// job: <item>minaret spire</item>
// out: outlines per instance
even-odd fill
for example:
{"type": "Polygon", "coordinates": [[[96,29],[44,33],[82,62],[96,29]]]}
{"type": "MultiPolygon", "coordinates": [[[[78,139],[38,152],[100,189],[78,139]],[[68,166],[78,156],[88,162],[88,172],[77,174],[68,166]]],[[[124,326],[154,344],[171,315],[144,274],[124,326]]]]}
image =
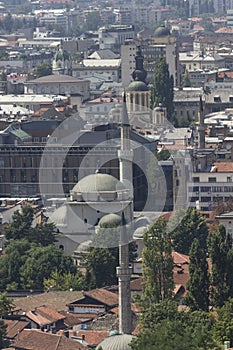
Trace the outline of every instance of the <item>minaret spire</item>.
{"type": "Polygon", "coordinates": [[[204,111],[202,97],[200,94],[199,108],[198,123],[197,131],[198,129],[198,148],[200,149],[204,149],[205,147],[205,133],[204,116],[204,111]]]}
{"type": "Polygon", "coordinates": [[[123,334],[130,334],[132,330],[131,296],[130,289],[130,280],[132,269],[129,265],[129,254],[128,241],[129,239],[126,227],[130,228],[133,217],[133,174],[132,170],[133,152],[130,147],[130,127],[126,105],[125,100],[125,93],[123,98],[121,132],[121,148],[118,152],[118,154],[120,165],[120,181],[124,183],[125,187],[130,190],[130,198],[129,196],[130,205],[125,208],[122,212],[122,219],[121,232],[119,246],[119,267],[117,267],[117,275],[119,283],[119,332],[123,334]]]}

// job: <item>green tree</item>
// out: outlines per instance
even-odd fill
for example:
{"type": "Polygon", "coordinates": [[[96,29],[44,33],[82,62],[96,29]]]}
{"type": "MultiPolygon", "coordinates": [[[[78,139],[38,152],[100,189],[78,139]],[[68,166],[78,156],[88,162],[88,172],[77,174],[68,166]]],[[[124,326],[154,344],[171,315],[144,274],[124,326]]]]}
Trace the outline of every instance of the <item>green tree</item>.
{"type": "Polygon", "coordinates": [[[30,250],[31,246],[27,240],[23,239],[24,240],[11,240],[5,249],[4,254],[0,258],[0,290],[11,289],[11,286],[15,285],[13,289],[21,289],[21,282],[20,269],[25,262],[27,258],[27,252],[30,250]]]}
{"type": "Polygon", "coordinates": [[[144,247],[142,254],[143,260],[143,274],[144,282],[141,303],[144,308],[150,307],[152,303],[158,303],[163,300],[171,297],[174,289],[173,274],[173,268],[172,247],[170,234],[166,230],[166,222],[164,218],[154,223],[144,235],[143,239],[144,247]]]}
{"type": "Polygon", "coordinates": [[[21,211],[18,210],[14,212],[13,216],[12,217],[12,222],[5,228],[3,232],[7,240],[12,239],[16,240],[23,239],[29,236],[31,231],[31,227],[33,220],[33,210],[31,206],[27,205],[23,206],[21,211]]]}
{"type": "Polygon", "coordinates": [[[174,84],[173,78],[169,73],[168,65],[166,62],[165,58],[160,58],[157,63],[156,65],[156,69],[154,74],[152,86],[151,91],[151,107],[152,109],[159,105],[160,102],[164,108],[165,106],[167,111],[168,120],[172,121],[174,116],[173,117],[174,111],[173,101],[174,95],[174,90],[173,92],[174,84]]]}
{"type": "Polygon", "coordinates": [[[225,340],[226,341],[230,341],[232,347],[233,345],[233,322],[232,318],[233,310],[233,299],[231,298],[220,308],[217,311],[217,323],[216,321],[213,327],[213,336],[216,341],[220,344],[223,344],[225,340]]]}
{"type": "Polygon", "coordinates": [[[12,299],[8,298],[6,292],[0,294],[0,349],[1,349],[8,346],[9,345],[7,341],[5,340],[6,330],[6,326],[3,319],[6,317],[13,308],[12,299]]]}
{"type": "Polygon", "coordinates": [[[94,288],[98,288],[112,285],[117,283],[116,270],[117,265],[118,267],[118,254],[113,254],[112,249],[105,248],[101,248],[89,247],[87,252],[83,253],[82,262],[83,267],[86,269],[86,284],[90,289],[94,288]]]}
{"type": "Polygon", "coordinates": [[[62,250],[53,245],[50,245],[45,247],[39,246],[40,247],[33,246],[27,253],[27,258],[24,264],[20,269],[21,281],[23,288],[42,289],[44,279],[48,279],[51,275],[52,271],[58,270],[59,274],[64,274],[69,273],[73,274],[76,272],[76,268],[74,265],[71,257],[65,255],[62,250]]]}
{"type": "Polygon", "coordinates": [[[147,313],[148,318],[143,323],[140,333],[132,343],[132,349],[134,350],[149,349],[147,350],[155,349],[168,350],[177,349],[190,350],[188,349],[198,350],[205,350],[220,349],[212,337],[211,329],[213,322],[212,316],[208,313],[203,312],[179,311],[176,302],[173,300],[165,300],[157,304],[151,304],[150,308],[151,314],[147,313]]]}
{"type": "Polygon", "coordinates": [[[52,223],[47,223],[41,222],[43,223],[38,224],[34,227],[32,227],[33,219],[34,216],[32,207],[28,205],[23,206],[21,211],[18,210],[14,212],[12,219],[13,220],[4,230],[5,237],[9,240],[9,239],[18,240],[22,239],[26,239],[30,242],[40,244],[44,246],[52,244],[56,242],[55,231],[55,227],[52,223]]]}
{"type": "Polygon", "coordinates": [[[174,248],[177,252],[185,254],[189,254],[190,249],[193,242],[196,237],[199,240],[200,246],[206,252],[206,242],[208,234],[208,229],[207,224],[205,219],[197,209],[193,208],[188,208],[185,213],[181,222],[177,224],[172,233],[173,243],[174,248]]]}
{"type": "Polygon", "coordinates": [[[225,227],[222,225],[220,225],[218,230],[210,234],[208,240],[208,250],[211,261],[211,267],[212,265],[211,274],[211,287],[212,285],[211,294],[212,300],[215,306],[222,306],[229,297],[233,297],[232,273],[233,269],[233,261],[232,257],[233,255],[232,240],[231,235],[227,233],[225,227]]]}
{"type": "Polygon", "coordinates": [[[192,308],[190,309],[196,310],[200,309],[204,311],[209,311],[209,281],[208,266],[206,257],[206,253],[201,247],[199,242],[197,238],[195,238],[191,246],[190,252],[189,254],[190,258],[190,262],[189,267],[190,278],[187,284],[188,294],[187,292],[186,303],[192,308]]]}
{"type": "Polygon", "coordinates": [[[29,237],[28,235],[28,240],[31,242],[33,242],[41,245],[44,246],[50,245],[56,242],[55,227],[55,225],[51,223],[45,223],[43,222],[39,224],[32,228],[29,237]]]}
{"type": "Polygon", "coordinates": [[[38,65],[37,65],[33,71],[33,75],[37,78],[44,76],[51,75],[52,73],[52,66],[51,64],[43,63],[38,65]]]}
{"type": "Polygon", "coordinates": [[[44,289],[49,291],[51,287],[53,291],[64,291],[72,289],[73,290],[79,290],[86,289],[85,286],[85,278],[81,272],[77,270],[75,273],[70,273],[70,272],[62,274],[59,273],[58,270],[54,270],[56,271],[52,271],[50,278],[44,279],[43,285],[44,283],[44,289]]]}
{"type": "Polygon", "coordinates": [[[98,29],[101,26],[102,22],[99,11],[92,11],[88,13],[86,17],[86,29],[89,30],[93,31],[98,29]]]}
{"type": "Polygon", "coordinates": [[[156,153],[156,158],[157,156],[158,161],[164,160],[168,160],[171,156],[171,155],[170,151],[166,149],[162,149],[161,151],[156,153]]]}

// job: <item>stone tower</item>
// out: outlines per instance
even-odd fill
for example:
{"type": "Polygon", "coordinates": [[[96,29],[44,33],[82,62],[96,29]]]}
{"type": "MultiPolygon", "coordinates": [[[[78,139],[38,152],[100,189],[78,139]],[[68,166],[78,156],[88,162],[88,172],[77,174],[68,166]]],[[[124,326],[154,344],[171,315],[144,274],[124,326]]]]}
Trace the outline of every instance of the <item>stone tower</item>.
{"type": "Polygon", "coordinates": [[[134,81],[130,83],[126,90],[126,96],[127,108],[130,120],[135,119],[143,119],[143,125],[150,122],[151,115],[150,106],[150,91],[145,81],[147,74],[143,66],[143,58],[140,46],[138,46],[135,57],[135,69],[132,74],[134,81]]]}
{"type": "Polygon", "coordinates": [[[133,213],[133,186],[132,182],[133,177],[132,170],[133,152],[130,146],[130,128],[126,106],[125,99],[125,95],[124,97],[122,113],[121,136],[121,148],[118,153],[120,165],[120,181],[124,182],[129,189],[131,194],[130,197],[131,204],[128,211],[127,209],[122,211],[122,222],[119,246],[119,267],[117,267],[117,275],[119,283],[119,332],[123,334],[130,334],[132,330],[131,295],[130,294],[130,280],[132,269],[129,265],[129,254],[128,243],[129,237],[128,237],[131,225],[133,213]]]}
{"type": "Polygon", "coordinates": [[[198,148],[200,149],[204,149],[205,147],[205,133],[204,116],[204,111],[202,97],[200,96],[199,110],[198,121],[198,125],[197,129],[198,133],[198,148]]]}

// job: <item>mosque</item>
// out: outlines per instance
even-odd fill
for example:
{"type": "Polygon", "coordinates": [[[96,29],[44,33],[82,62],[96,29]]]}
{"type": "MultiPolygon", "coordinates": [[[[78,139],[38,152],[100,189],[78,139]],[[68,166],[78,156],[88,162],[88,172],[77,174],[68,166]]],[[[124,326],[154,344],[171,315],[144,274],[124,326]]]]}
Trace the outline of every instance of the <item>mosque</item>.
{"type": "MultiPolygon", "coordinates": [[[[59,246],[67,253],[75,256],[75,252],[80,251],[87,248],[91,241],[91,238],[101,224],[113,225],[120,225],[119,258],[119,266],[117,269],[117,275],[119,282],[119,334],[107,337],[98,347],[102,349],[115,350],[119,349],[124,350],[130,349],[129,344],[132,339],[132,318],[130,300],[130,288],[131,268],[129,264],[127,233],[128,228],[134,233],[134,216],[133,169],[134,153],[131,147],[130,134],[130,126],[127,108],[127,99],[134,101],[135,97],[145,104],[149,104],[148,89],[144,81],[145,75],[142,64],[140,50],[138,52],[139,61],[136,57],[135,84],[128,89],[124,98],[121,119],[121,126],[120,149],[118,150],[119,168],[119,180],[110,174],[104,174],[97,171],[93,174],[83,177],[73,188],[70,192],[70,196],[64,205],[59,208],[50,216],[49,221],[54,223],[60,233],[57,236],[59,246]],[[133,90],[135,85],[136,92],[133,90]]],[[[140,217],[135,221],[136,227],[135,233],[132,238],[138,241],[142,239],[143,233],[150,222],[149,218],[144,217],[140,217]]]]}

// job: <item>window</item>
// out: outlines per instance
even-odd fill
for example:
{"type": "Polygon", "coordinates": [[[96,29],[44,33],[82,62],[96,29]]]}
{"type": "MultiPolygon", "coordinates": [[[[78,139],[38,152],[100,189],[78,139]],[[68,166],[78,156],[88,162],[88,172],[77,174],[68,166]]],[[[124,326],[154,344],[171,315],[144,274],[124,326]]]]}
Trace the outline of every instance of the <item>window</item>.
{"type": "Polygon", "coordinates": [[[209,176],[208,181],[212,183],[215,182],[216,182],[216,177],[210,177],[209,176]]]}
{"type": "Polygon", "coordinates": [[[193,177],[192,181],[196,183],[196,182],[200,182],[200,181],[199,177],[193,177]]]}

